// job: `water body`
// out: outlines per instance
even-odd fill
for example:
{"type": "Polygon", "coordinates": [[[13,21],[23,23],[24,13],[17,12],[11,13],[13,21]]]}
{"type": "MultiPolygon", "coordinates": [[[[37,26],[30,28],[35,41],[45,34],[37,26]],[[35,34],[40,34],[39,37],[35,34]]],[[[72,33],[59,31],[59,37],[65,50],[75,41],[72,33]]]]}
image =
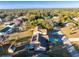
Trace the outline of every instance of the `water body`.
{"type": "Polygon", "coordinates": [[[0,32],[4,32],[4,33],[8,31],[10,28],[11,27],[7,27],[3,29],[0,31],[0,32]]]}

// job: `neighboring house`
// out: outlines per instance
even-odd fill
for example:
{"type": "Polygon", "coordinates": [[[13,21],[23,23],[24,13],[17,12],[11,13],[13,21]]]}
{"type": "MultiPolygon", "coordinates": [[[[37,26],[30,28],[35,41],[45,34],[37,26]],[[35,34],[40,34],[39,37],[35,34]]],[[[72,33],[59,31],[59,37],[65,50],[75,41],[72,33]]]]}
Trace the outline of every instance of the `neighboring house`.
{"type": "Polygon", "coordinates": [[[73,20],[78,21],[79,19],[79,17],[74,17],[73,20]]]}
{"type": "Polygon", "coordinates": [[[59,18],[59,16],[55,16],[52,18],[57,19],[59,18]]]}
{"type": "Polygon", "coordinates": [[[67,37],[69,41],[74,42],[75,41],[79,41],[79,29],[75,30],[71,30],[73,29],[70,27],[63,27],[65,28],[61,28],[61,32],[67,37]]]}
{"type": "Polygon", "coordinates": [[[9,27],[14,28],[16,25],[13,23],[8,24],[6,27],[9,27]]]}
{"type": "Polygon", "coordinates": [[[6,25],[10,24],[10,22],[4,22],[5,26],[6,25]]]}
{"type": "Polygon", "coordinates": [[[75,26],[75,24],[73,23],[68,23],[70,22],[66,23],[65,22],[65,26],[75,26]]]}
{"type": "Polygon", "coordinates": [[[23,22],[22,21],[21,19],[13,19],[13,23],[17,24],[15,25],[19,25],[23,22]]]}

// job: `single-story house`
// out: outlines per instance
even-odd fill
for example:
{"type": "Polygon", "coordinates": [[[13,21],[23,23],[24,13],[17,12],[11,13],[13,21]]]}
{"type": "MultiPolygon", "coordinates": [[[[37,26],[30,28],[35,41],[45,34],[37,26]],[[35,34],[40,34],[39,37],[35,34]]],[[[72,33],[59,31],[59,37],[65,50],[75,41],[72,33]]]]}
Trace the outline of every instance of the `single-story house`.
{"type": "Polygon", "coordinates": [[[79,29],[75,30],[72,30],[72,28],[68,26],[69,27],[65,27],[61,28],[61,32],[67,37],[69,41],[73,42],[74,41],[79,41],[79,29]]]}
{"type": "Polygon", "coordinates": [[[13,23],[17,24],[15,25],[19,25],[23,22],[22,21],[21,19],[13,19],[13,23]]]}
{"type": "Polygon", "coordinates": [[[4,22],[5,25],[9,25],[11,23],[9,22],[4,22]]]}
{"type": "Polygon", "coordinates": [[[75,24],[73,23],[68,22],[64,24],[66,25],[64,26],[75,26],[75,24]]]}
{"type": "Polygon", "coordinates": [[[73,20],[78,21],[79,19],[79,17],[74,17],[73,20]]]}

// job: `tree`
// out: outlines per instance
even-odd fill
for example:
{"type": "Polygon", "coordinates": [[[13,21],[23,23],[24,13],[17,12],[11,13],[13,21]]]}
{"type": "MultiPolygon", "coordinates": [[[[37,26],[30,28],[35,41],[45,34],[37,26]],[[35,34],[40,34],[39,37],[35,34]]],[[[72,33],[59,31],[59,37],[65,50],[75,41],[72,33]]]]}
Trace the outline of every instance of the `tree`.
{"type": "Polygon", "coordinates": [[[61,48],[57,46],[53,48],[52,48],[48,51],[48,55],[52,57],[68,57],[69,56],[68,52],[66,48],[61,48]]]}
{"type": "Polygon", "coordinates": [[[8,21],[12,21],[13,19],[13,17],[12,16],[9,16],[5,17],[5,20],[8,21]]]}

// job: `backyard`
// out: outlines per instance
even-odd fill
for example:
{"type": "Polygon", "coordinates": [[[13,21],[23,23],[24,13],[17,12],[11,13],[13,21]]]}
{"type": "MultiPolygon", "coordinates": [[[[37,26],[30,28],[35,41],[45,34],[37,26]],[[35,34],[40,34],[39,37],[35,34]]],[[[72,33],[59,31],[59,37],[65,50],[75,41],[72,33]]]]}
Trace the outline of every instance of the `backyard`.
{"type": "Polygon", "coordinates": [[[66,27],[61,28],[62,33],[68,38],[79,38],[79,29],[75,30],[71,30],[74,28],[70,26],[66,27]]]}

